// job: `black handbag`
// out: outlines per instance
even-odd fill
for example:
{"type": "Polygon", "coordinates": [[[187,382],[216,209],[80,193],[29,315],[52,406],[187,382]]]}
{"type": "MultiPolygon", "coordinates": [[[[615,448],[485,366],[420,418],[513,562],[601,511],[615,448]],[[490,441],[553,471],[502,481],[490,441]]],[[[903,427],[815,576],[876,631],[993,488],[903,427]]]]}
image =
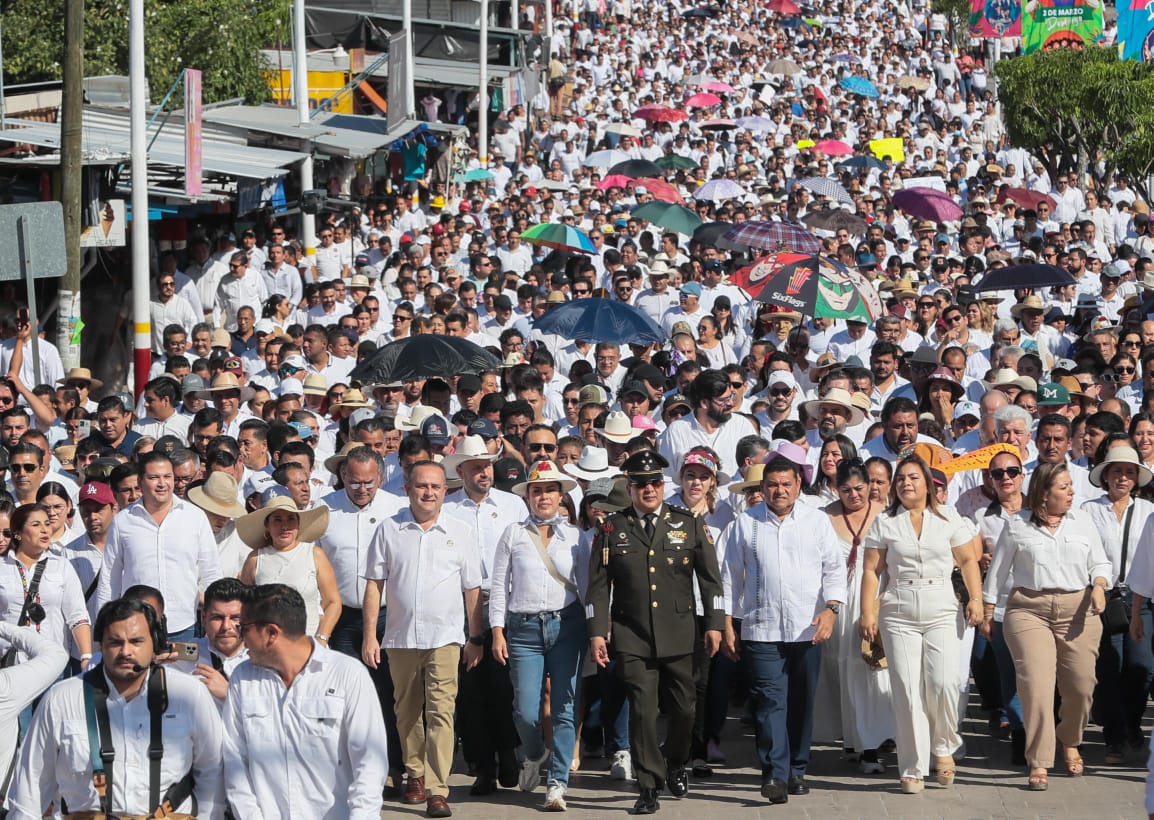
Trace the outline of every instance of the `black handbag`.
{"type": "Polygon", "coordinates": [[[1106,591],[1105,596],[1105,606],[1100,616],[1105,636],[1111,636],[1128,632],[1130,624],[1130,616],[1128,602],[1127,589],[1124,583],[1126,571],[1126,562],[1128,554],[1128,543],[1134,504],[1132,503],[1126,512],[1123,533],[1120,574],[1116,586],[1106,591]]]}

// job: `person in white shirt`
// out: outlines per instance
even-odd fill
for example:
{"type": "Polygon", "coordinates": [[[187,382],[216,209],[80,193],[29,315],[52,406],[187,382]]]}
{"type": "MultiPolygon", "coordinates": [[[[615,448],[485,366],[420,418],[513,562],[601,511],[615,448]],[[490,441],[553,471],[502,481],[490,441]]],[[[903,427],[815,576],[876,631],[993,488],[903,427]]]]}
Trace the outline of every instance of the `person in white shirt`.
{"type": "Polygon", "coordinates": [[[125,589],[140,583],[159,588],[167,602],[167,626],[172,640],[192,640],[199,594],[221,575],[215,539],[205,514],[193,505],[174,496],[173,463],[164,452],[153,451],[141,456],[138,468],[142,498],[114,516],[105,550],[105,561],[96,592],[96,609],[120,596],[125,589]]]}
{"type": "Polygon", "coordinates": [[[213,305],[219,312],[221,324],[230,332],[237,330],[237,313],[241,307],[247,306],[256,310],[267,300],[268,294],[263,277],[256,271],[249,272],[247,255],[241,251],[231,255],[228,265],[229,274],[222,278],[216,290],[213,305]]]}
{"type": "Polygon", "coordinates": [[[176,293],[176,282],[174,273],[160,273],[156,279],[156,297],[150,301],[149,308],[152,331],[152,351],[158,355],[164,351],[164,333],[171,324],[182,327],[187,333],[202,319],[186,298],[176,293]]]}
{"type": "Polygon", "coordinates": [[[214,534],[222,577],[237,578],[251,550],[238,534],[235,521],[249,512],[241,501],[241,495],[237,479],[232,473],[223,469],[216,469],[211,472],[205,481],[187,490],[187,499],[204,511],[214,534]]]}
{"type": "Polygon", "coordinates": [[[198,678],[210,692],[222,711],[229,688],[229,682],[239,666],[249,658],[242,636],[242,605],[247,595],[249,588],[233,577],[225,577],[213,582],[205,591],[201,619],[205,635],[195,640],[199,655],[195,661],[175,661],[173,666],[198,678]]]}
{"type": "Polygon", "coordinates": [[[12,761],[16,753],[17,740],[19,736],[19,716],[54,682],[59,678],[67,663],[68,655],[59,643],[33,631],[0,620],[0,641],[15,648],[19,654],[28,660],[0,671],[0,761],[12,761]]]}
{"type": "Polygon", "coordinates": [[[238,667],[231,678],[223,715],[225,729],[224,756],[228,797],[234,816],[248,818],[348,818],[352,820],[375,820],[379,817],[388,763],[386,739],[379,730],[383,718],[372,682],[362,663],[327,648],[306,634],[306,607],[299,591],[279,583],[252,587],[245,596],[240,630],[250,658],[238,667]]]}
{"type": "Polygon", "coordinates": [[[90,622],[94,622],[97,612],[93,604],[98,579],[101,572],[108,530],[117,508],[115,496],[108,484],[101,482],[88,482],[80,490],[80,499],[78,505],[79,516],[84,525],[85,533],[65,546],[64,553],[79,579],[89,613],[90,622]]]}
{"type": "Polygon", "coordinates": [[[137,434],[158,439],[166,435],[176,436],[182,441],[187,440],[191,418],[176,411],[181,399],[180,384],[169,376],[159,376],[146,383],[143,397],[145,409],[148,415],[138,420],[132,428],[137,434]]]}
{"type": "Polygon", "coordinates": [[[830,639],[846,595],[846,567],[836,533],[825,513],[814,507],[797,503],[804,483],[802,466],[776,455],[765,465],[762,481],[764,502],[736,519],[721,532],[718,549],[724,556],[722,579],[727,609],[724,645],[729,656],[736,660],[739,647],[732,623],[734,618],[742,618],[741,649],[750,668],[762,779],[761,793],[773,803],[786,803],[789,796],[809,793],[805,782],[823,643],[830,639]]]}
{"type": "Polygon", "coordinates": [[[102,649],[101,664],[82,676],[64,680],[49,690],[39,705],[23,745],[10,792],[9,818],[39,820],[52,804],[66,803],[73,816],[153,815],[167,794],[175,812],[189,812],[194,800],[200,817],[215,818],[223,814],[222,727],[220,715],[208,690],[192,677],[154,665],[157,656],[166,648],[162,622],[152,606],[139,600],[119,599],[101,610],[95,630],[102,649]],[[106,712],[111,758],[104,761],[107,789],[100,795],[94,784],[93,759],[102,760],[105,750],[90,750],[90,737],[99,735],[100,711],[106,712]],[[152,791],[149,751],[154,741],[163,745],[159,765],[159,790],[152,791]],[[153,712],[161,708],[161,736],[153,738],[149,728],[153,712]],[[95,707],[91,718],[85,704],[88,700],[106,707],[95,707]]]}
{"type": "Polygon", "coordinates": [[[410,467],[405,484],[410,506],[382,523],[370,544],[363,607],[363,660],[372,668],[379,666],[381,647],[385,647],[396,693],[396,712],[408,781],[403,801],[409,804],[426,803],[429,817],[451,817],[448,801],[448,780],[455,745],[454,716],[462,643],[466,674],[479,664],[484,644],[481,611],[481,566],[477,532],[470,523],[442,512],[446,485],[445,468],[433,461],[419,461],[410,467]],[[384,589],[389,607],[383,642],[377,640],[377,621],[384,589]],[[467,616],[468,635],[463,631],[462,606],[467,616]]]}
{"type": "MultiPolygon", "coordinates": [[[[58,350],[53,344],[35,334],[31,333],[22,343],[23,358],[19,370],[20,379],[26,385],[34,386],[40,384],[57,384],[65,380],[65,373],[58,350]],[[39,349],[39,379],[35,371],[31,348],[33,336],[39,349]]],[[[0,373],[6,373],[10,370],[15,346],[19,338],[23,338],[23,333],[3,340],[0,344],[0,373]]]]}
{"type": "Polygon", "coordinates": [[[670,464],[666,474],[671,477],[678,475],[683,457],[693,446],[702,445],[710,447],[722,458],[721,469],[728,471],[737,467],[736,452],[738,442],[747,435],[753,435],[757,433],[749,419],[733,413],[733,390],[727,374],[717,370],[705,370],[692,382],[690,399],[694,404],[694,412],[671,423],[658,438],[659,451],[670,464]]]}

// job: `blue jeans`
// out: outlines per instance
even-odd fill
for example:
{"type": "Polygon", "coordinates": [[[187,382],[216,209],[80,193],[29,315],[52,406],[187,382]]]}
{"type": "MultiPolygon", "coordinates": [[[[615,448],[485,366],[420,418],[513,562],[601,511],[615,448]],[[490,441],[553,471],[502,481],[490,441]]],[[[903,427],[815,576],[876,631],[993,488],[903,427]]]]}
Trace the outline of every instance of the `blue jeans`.
{"type": "MultiPolygon", "coordinates": [[[[1108,747],[1141,740],[1141,720],[1144,714],[1151,682],[1154,677],[1154,655],[1151,650],[1151,637],[1154,633],[1151,601],[1146,601],[1140,612],[1146,638],[1140,642],[1133,641],[1128,632],[1102,637],[1096,668],[1098,682],[1094,694],[1095,710],[1102,723],[1104,741],[1108,747]]],[[[1124,599],[1127,611],[1131,611],[1132,593],[1127,593],[1124,599]]]]}
{"type": "Polygon", "coordinates": [[[1016,679],[1016,672],[1013,659],[1003,634],[1003,622],[994,620],[990,643],[996,659],[1003,711],[1012,730],[1023,730],[1024,726],[1020,699],[1017,692],[1016,679]]]}
{"type": "Polygon", "coordinates": [[[820,669],[822,647],[808,642],[770,642],[744,641],[744,653],[750,664],[751,692],[754,704],[756,740],[763,778],[787,779],[806,775],[809,762],[816,688],[820,669]]]}
{"type": "Polygon", "coordinates": [[[567,785],[576,741],[575,716],[576,686],[586,643],[586,628],[584,612],[579,603],[573,603],[560,612],[527,613],[508,613],[505,632],[509,655],[510,674],[514,690],[513,717],[526,759],[540,759],[545,752],[540,716],[546,676],[550,679],[550,711],[552,726],[552,750],[547,781],[549,785],[567,785]]]}

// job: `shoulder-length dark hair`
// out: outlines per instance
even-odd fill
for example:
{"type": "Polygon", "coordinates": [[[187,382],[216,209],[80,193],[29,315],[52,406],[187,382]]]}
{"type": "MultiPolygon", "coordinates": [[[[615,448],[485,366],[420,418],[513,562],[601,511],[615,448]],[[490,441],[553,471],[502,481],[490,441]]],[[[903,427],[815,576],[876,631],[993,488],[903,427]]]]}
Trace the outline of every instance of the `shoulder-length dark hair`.
{"type": "MultiPolygon", "coordinates": [[[[820,449],[823,453],[826,446],[832,442],[838,444],[842,455],[842,463],[849,460],[858,458],[858,451],[856,445],[849,438],[842,434],[838,434],[823,442],[820,449]]],[[[827,486],[836,487],[821,470],[819,454],[819,461],[816,467],[812,486],[812,490],[817,493],[827,486]]]]}
{"type": "Polygon", "coordinates": [[[911,464],[917,467],[923,475],[926,487],[926,504],[928,509],[939,518],[945,519],[937,503],[933,480],[928,464],[919,456],[912,454],[900,460],[894,470],[890,492],[891,498],[887,513],[892,517],[898,515],[904,508],[897,494],[896,486],[898,474],[906,466],[911,464]]]}
{"type": "Polygon", "coordinates": [[[39,512],[43,512],[46,516],[50,513],[42,503],[36,503],[24,504],[18,507],[11,513],[9,527],[14,534],[9,549],[14,550],[18,549],[20,545],[18,535],[23,529],[32,514],[39,512]]]}
{"type": "Polygon", "coordinates": [[[1045,463],[1039,465],[1030,478],[1029,487],[1024,506],[1030,510],[1029,522],[1037,527],[1046,525],[1041,515],[1044,510],[1046,496],[1062,473],[1069,473],[1068,466],[1064,463],[1045,463]]]}

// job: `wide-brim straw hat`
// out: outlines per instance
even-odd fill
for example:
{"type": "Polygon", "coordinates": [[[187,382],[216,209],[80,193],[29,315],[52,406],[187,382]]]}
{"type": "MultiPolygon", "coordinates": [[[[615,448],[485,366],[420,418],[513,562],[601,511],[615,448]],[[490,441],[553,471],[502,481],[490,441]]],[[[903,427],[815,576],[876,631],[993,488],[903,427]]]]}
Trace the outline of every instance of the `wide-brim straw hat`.
{"type": "Polygon", "coordinates": [[[852,403],[852,398],[849,392],[842,388],[831,388],[820,398],[806,402],[802,405],[808,417],[816,419],[820,417],[820,409],[822,405],[835,405],[847,411],[850,415],[849,426],[859,425],[865,417],[863,411],[852,403]]]}
{"type": "Polygon", "coordinates": [[[511,488],[511,492],[523,498],[527,496],[529,487],[535,484],[559,483],[562,493],[566,493],[577,487],[577,482],[559,470],[557,466],[553,461],[545,460],[530,463],[526,480],[516,484],[511,488]]]}
{"type": "Polygon", "coordinates": [[[238,484],[231,474],[221,471],[215,471],[209,475],[205,483],[188,490],[188,500],[203,510],[232,519],[240,518],[247,514],[246,508],[238,501],[238,484]]]}
{"type": "Polygon", "coordinates": [[[254,550],[268,545],[265,523],[269,515],[276,510],[292,511],[298,515],[299,521],[298,541],[302,543],[313,543],[326,532],[330,510],[326,505],[307,510],[299,510],[293,500],[286,496],[278,496],[271,499],[267,505],[255,511],[237,519],[236,524],[238,534],[244,543],[254,550]]]}
{"type": "Polygon", "coordinates": [[[733,483],[727,486],[728,491],[732,493],[741,494],[750,489],[760,488],[763,480],[765,463],[752,464],[747,467],[742,481],[733,483]]]}
{"type": "Polygon", "coordinates": [[[102,387],[104,383],[100,380],[93,378],[90,368],[79,367],[70,369],[63,379],[60,380],[56,383],[63,385],[70,381],[87,381],[89,384],[89,390],[97,390],[102,387]]]}
{"type": "Polygon", "coordinates": [[[1102,487],[1102,476],[1111,464],[1132,464],[1138,468],[1138,486],[1146,486],[1154,477],[1154,473],[1144,465],[1135,449],[1129,446],[1121,445],[1109,448],[1103,461],[1092,469],[1089,476],[1090,482],[1096,487],[1102,487]]]}
{"type": "Polygon", "coordinates": [[[223,371],[214,377],[210,386],[193,394],[193,397],[209,401],[215,401],[215,393],[235,390],[239,392],[239,400],[243,402],[251,400],[256,393],[250,385],[241,385],[235,375],[227,371],[223,371]]]}

